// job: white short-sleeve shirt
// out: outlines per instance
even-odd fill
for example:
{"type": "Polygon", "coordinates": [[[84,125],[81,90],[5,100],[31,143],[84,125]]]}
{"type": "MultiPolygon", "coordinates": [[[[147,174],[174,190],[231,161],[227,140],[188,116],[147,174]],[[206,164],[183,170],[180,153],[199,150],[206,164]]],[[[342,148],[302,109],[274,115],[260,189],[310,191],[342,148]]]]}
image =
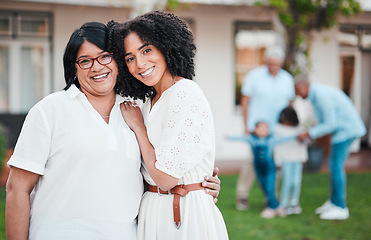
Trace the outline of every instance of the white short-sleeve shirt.
{"type": "Polygon", "coordinates": [[[31,210],[29,239],[44,240],[85,240],[109,240],[136,239],[137,224],[136,219],[143,190],[143,182],[140,170],[140,154],[139,147],[134,134],[126,124],[121,114],[119,105],[124,99],[117,95],[115,104],[110,114],[109,124],[107,124],[76,86],[72,85],[67,91],[62,91],[49,95],[34,106],[27,115],[13,155],[7,165],[20,168],[41,175],[31,195],[31,210]]]}
{"type": "MultiPolygon", "coordinates": [[[[306,162],[308,158],[308,154],[307,145],[296,140],[292,140],[278,144],[274,148],[274,161],[277,166],[281,166],[283,162],[306,162]]],[[[275,137],[282,137],[298,135],[304,131],[303,127],[298,126],[296,127],[283,125],[281,124],[277,124],[275,130],[275,137]]]]}

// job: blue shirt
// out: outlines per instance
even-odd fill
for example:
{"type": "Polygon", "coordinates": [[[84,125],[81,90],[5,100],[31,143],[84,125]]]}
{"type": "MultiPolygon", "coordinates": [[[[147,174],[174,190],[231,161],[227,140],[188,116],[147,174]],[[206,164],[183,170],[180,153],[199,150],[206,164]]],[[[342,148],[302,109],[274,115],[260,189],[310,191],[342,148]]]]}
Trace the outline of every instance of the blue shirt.
{"type": "Polygon", "coordinates": [[[339,89],[333,87],[320,84],[311,83],[309,89],[308,98],[312,104],[316,116],[318,121],[318,124],[308,130],[310,135],[313,140],[326,134],[331,134],[332,143],[339,143],[349,139],[363,136],[366,132],[366,129],[361,118],[350,99],[344,92],[339,89]]]}
{"type": "Polygon", "coordinates": [[[279,138],[271,136],[265,137],[266,138],[259,137],[253,134],[246,134],[248,135],[238,136],[231,136],[227,138],[230,140],[243,141],[248,142],[251,146],[253,152],[254,158],[255,161],[259,161],[262,162],[272,158],[272,154],[274,146],[277,144],[296,139],[297,135],[288,136],[284,137],[279,137],[279,138]]]}
{"type": "Polygon", "coordinates": [[[295,95],[293,77],[286,71],[281,68],[274,78],[269,72],[267,66],[262,66],[253,70],[245,75],[241,91],[242,95],[250,97],[250,100],[248,108],[247,124],[249,131],[253,131],[257,122],[262,121],[267,122],[271,131],[274,131],[274,127],[278,120],[279,115],[282,109],[288,105],[290,101],[294,99],[295,95]]]}

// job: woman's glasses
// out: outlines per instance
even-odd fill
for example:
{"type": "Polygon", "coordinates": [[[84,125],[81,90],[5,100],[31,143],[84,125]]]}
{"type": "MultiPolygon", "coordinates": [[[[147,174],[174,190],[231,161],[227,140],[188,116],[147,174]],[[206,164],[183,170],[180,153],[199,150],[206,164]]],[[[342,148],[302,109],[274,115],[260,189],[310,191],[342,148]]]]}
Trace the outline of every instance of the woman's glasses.
{"type": "Polygon", "coordinates": [[[94,59],[95,60],[100,64],[103,65],[103,66],[111,63],[113,58],[113,55],[110,53],[105,53],[95,58],[86,58],[78,59],[76,62],[82,70],[83,69],[88,69],[92,67],[94,63],[94,59]]]}

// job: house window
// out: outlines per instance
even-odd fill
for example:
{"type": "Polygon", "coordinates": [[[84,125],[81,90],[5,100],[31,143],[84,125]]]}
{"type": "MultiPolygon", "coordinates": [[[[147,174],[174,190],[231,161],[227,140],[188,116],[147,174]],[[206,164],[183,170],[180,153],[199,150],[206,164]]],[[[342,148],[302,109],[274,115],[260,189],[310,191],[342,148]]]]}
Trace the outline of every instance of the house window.
{"type": "Polygon", "coordinates": [[[371,51],[371,25],[345,25],[345,24],[340,26],[339,31],[337,37],[338,42],[341,47],[357,47],[362,51],[371,51]]]}
{"type": "Polygon", "coordinates": [[[371,51],[371,26],[368,26],[368,28],[360,28],[359,30],[360,42],[360,46],[361,50],[371,51]]]}
{"type": "Polygon", "coordinates": [[[280,43],[281,41],[279,34],[273,30],[272,22],[236,22],[235,25],[234,46],[235,50],[235,102],[236,106],[240,105],[241,92],[241,88],[243,81],[244,77],[246,73],[255,68],[263,64],[264,64],[264,54],[267,47],[276,45],[280,43]]]}
{"type": "Polygon", "coordinates": [[[0,11],[0,108],[0,113],[27,113],[31,107],[45,96],[50,93],[51,73],[51,43],[52,37],[50,28],[52,20],[51,14],[48,13],[38,12],[0,11]]]}
{"type": "Polygon", "coordinates": [[[2,35],[6,35],[10,36],[11,32],[11,16],[8,14],[3,14],[5,15],[0,15],[0,34],[2,35]]]}
{"type": "Polygon", "coordinates": [[[355,62],[355,57],[351,55],[345,55],[340,57],[341,71],[341,80],[342,90],[350,97],[351,97],[351,93],[354,82],[355,62]]]}
{"type": "Polygon", "coordinates": [[[49,20],[47,16],[22,16],[18,17],[18,34],[21,36],[25,36],[44,37],[48,37],[49,33],[49,20]]]}
{"type": "Polygon", "coordinates": [[[339,31],[337,35],[337,39],[341,47],[357,47],[358,43],[357,28],[356,26],[340,26],[339,31]]]}

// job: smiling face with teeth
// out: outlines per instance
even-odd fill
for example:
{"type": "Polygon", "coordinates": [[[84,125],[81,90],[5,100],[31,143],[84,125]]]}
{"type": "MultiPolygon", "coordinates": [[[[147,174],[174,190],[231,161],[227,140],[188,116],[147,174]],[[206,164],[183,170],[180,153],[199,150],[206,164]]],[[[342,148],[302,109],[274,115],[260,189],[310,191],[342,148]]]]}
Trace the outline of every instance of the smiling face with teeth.
{"type": "Polygon", "coordinates": [[[162,92],[162,89],[167,88],[169,84],[173,84],[173,78],[167,66],[164,56],[159,49],[152,45],[141,40],[137,33],[133,32],[129,33],[124,40],[125,52],[125,61],[129,71],[134,77],[148,86],[154,86],[158,93],[162,92]]]}
{"type": "MultiPolygon", "coordinates": [[[[95,60],[92,67],[89,69],[81,69],[76,62],[76,75],[78,79],[80,85],[80,89],[89,99],[89,96],[103,96],[115,94],[114,87],[116,83],[118,71],[117,64],[113,59],[111,63],[105,65],[101,65],[95,60]]],[[[106,52],[99,48],[95,45],[87,41],[85,41],[81,46],[78,52],[76,60],[87,58],[94,58],[106,52]]]]}

